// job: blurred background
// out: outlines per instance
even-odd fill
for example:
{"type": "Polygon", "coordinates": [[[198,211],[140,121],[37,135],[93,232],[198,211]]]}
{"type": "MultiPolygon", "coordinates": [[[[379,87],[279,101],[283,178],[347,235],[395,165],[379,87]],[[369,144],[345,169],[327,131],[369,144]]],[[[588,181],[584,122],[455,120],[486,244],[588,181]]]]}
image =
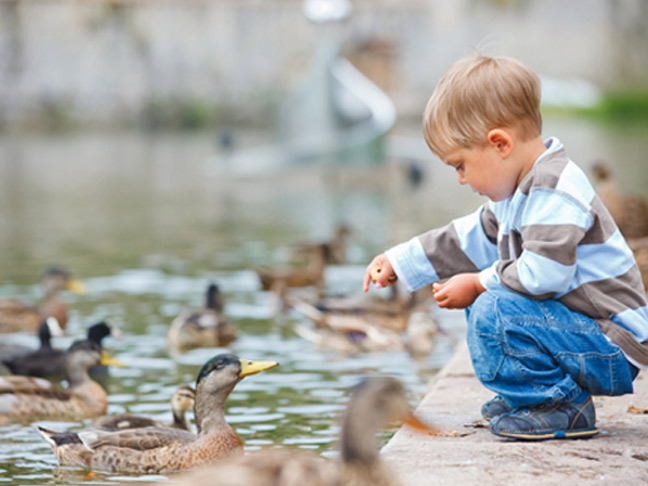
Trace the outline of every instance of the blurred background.
{"type": "MultiPolygon", "coordinates": [[[[413,404],[423,396],[428,380],[449,358],[464,329],[462,312],[442,312],[429,302],[423,309],[439,325],[427,352],[415,353],[405,344],[375,350],[327,346],[303,330],[318,330],[306,316],[288,307],[273,290],[264,290],[256,272],[260,267],[299,266],[295,244],[329,242],[340,225],[347,227],[343,259],[325,266],[319,295],[358,295],[366,263],[386,248],[477,208],[483,199],[457,184],[455,174],[429,153],[421,136],[421,113],[440,76],[450,63],[470,52],[512,56],[532,67],[543,79],[544,137],[559,136],[572,159],[589,173],[595,163],[606,163],[621,194],[648,198],[648,3],[643,0],[114,0],[4,0],[0,2],[0,254],[0,296],[35,303],[43,298],[40,276],[52,264],[63,266],[87,285],[88,294],[61,293],[70,317],[65,337],[54,341],[62,349],[100,319],[123,331],[123,339],[107,338],[105,347],[130,367],[113,371],[101,381],[109,392],[109,413],[135,411],[168,420],[168,401],[177,383],[192,382],[204,361],[225,348],[249,359],[278,359],[279,368],[245,379],[230,397],[227,415],[249,450],[260,447],[301,447],[336,456],[339,413],[347,400],[349,388],[367,373],[389,373],[404,381],[413,404]],[[216,281],[226,301],[224,311],[240,335],[230,346],[171,351],[165,338],[170,323],[181,311],[203,306],[205,287],[216,281]]],[[[0,423],[0,482],[28,484],[124,481],[133,477],[107,474],[89,478],[59,467],[50,449],[31,425],[0,423]]],[[[38,346],[34,332],[0,334],[0,341],[38,346]]],[[[92,422],[48,423],[54,428],[75,430],[92,422]]]]}

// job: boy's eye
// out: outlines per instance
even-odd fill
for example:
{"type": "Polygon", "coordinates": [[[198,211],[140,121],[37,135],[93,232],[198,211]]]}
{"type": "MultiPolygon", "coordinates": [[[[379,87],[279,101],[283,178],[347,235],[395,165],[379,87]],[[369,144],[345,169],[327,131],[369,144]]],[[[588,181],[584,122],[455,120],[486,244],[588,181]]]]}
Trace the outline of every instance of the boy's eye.
{"type": "Polygon", "coordinates": [[[463,169],[463,164],[459,164],[455,166],[455,170],[458,171],[464,170],[463,169]]]}

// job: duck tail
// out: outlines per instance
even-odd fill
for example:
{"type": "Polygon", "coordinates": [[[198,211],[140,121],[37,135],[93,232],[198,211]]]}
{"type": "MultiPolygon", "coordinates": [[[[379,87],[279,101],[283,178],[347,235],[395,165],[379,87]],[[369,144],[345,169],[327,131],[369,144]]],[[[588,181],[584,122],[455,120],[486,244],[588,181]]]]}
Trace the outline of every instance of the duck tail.
{"type": "Polygon", "coordinates": [[[61,432],[42,426],[36,426],[37,430],[41,434],[54,450],[64,445],[70,444],[81,443],[79,436],[75,433],[65,433],[61,432]]]}

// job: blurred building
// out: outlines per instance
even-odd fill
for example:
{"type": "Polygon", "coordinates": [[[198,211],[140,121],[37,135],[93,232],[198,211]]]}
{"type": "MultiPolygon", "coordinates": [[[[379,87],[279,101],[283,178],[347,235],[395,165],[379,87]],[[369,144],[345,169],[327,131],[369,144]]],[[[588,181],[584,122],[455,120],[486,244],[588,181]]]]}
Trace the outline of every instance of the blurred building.
{"type": "MultiPolygon", "coordinates": [[[[307,20],[299,0],[4,0],[0,2],[0,126],[52,124],[173,124],[190,127],[208,121],[215,122],[268,124],[282,95],[301,78],[311,62],[322,34],[321,27],[307,20]]],[[[441,73],[455,59],[474,48],[520,58],[542,75],[557,79],[583,79],[603,88],[648,84],[648,2],[641,0],[354,0],[352,14],[338,34],[346,56],[390,95],[400,116],[418,116],[441,73]]]]}

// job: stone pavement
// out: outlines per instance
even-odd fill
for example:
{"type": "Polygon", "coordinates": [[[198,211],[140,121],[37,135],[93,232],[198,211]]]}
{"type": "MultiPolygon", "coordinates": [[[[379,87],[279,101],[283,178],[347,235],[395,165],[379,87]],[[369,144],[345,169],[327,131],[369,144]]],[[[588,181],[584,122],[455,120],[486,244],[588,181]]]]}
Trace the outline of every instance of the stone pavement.
{"type": "Polygon", "coordinates": [[[417,433],[403,426],[382,449],[382,455],[398,475],[403,486],[445,485],[478,486],[559,485],[648,485],[648,413],[630,413],[631,406],[641,410],[648,408],[648,372],[641,372],[635,381],[635,394],[618,397],[595,397],[599,434],[591,439],[575,440],[555,440],[530,443],[500,438],[490,433],[480,414],[481,405],[494,395],[479,383],[474,374],[465,342],[458,346],[450,363],[431,380],[427,393],[417,409],[417,415],[428,423],[435,424],[440,430],[456,432],[456,436],[432,436],[417,433]]]}

